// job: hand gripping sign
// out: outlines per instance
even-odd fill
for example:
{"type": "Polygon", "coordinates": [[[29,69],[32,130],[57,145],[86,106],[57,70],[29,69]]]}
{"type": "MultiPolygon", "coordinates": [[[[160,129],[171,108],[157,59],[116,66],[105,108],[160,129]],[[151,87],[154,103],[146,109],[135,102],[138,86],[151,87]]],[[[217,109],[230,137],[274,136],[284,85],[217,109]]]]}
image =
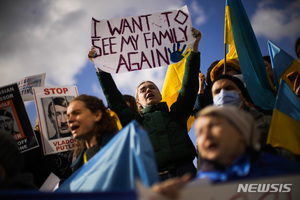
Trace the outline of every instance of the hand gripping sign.
{"type": "Polygon", "coordinates": [[[191,51],[189,47],[194,41],[191,30],[192,24],[187,6],[180,8],[180,9],[166,12],[129,17],[112,19],[110,20],[100,20],[92,19],[92,32],[91,36],[92,44],[96,53],[94,59],[95,66],[100,68],[100,69],[109,73],[117,73],[133,71],[154,68],[168,65],[178,62],[191,51]]]}

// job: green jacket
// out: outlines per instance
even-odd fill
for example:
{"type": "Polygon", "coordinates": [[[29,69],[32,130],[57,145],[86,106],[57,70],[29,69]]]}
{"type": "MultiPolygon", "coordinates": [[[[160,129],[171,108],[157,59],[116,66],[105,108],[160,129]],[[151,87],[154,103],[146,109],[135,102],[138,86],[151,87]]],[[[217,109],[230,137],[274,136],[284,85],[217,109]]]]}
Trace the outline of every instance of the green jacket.
{"type": "Polygon", "coordinates": [[[170,112],[166,103],[162,102],[154,106],[148,107],[143,110],[143,115],[141,116],[128,107],[122,95],[117,88],[110,74],[105,72],[96,73],[109,106],[118,116],[123,126],[125,126],[134,119],[141,123],[148,133],[151,142],[154,150],[157,165],[159,172],[173,169],[183,164],[192,162],[196,155],[195,147],[189,137],[187,129],[187,121],[193,109],[199,86],[198,78],[200,62],[200,53],[191,52],[190,56],[187,58],[185,71],[180,92],[176,102],[171,105],[170,112]]]}

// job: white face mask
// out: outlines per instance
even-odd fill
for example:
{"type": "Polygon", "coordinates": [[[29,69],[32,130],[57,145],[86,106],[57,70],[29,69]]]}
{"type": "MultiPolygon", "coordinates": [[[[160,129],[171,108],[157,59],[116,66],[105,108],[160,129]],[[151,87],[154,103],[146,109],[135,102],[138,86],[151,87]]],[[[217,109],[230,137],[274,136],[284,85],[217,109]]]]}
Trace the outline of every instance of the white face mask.
{"type": "Polygon", "coordinates": [[[220,93],[216,95],[213,99],[213,104],[216,106],[231,105],[239,107],[242,105],[242,102],[239,96],[239,93],[241,92],[234,91],[236,90],[228,91],[222,89],[220,93]]]}

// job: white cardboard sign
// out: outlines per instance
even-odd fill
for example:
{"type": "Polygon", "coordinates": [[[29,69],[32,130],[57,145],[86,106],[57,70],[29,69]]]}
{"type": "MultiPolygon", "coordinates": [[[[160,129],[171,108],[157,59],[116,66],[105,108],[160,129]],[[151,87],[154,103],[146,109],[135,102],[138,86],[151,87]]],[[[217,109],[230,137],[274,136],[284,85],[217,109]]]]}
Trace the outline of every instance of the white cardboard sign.
{"type": "Polygon", "coordinates": [[[91,35],[92,45],[96,53],[94,60],[95,65],[104,71],[111,73],[117,73],[133,71],[160,67],[179,62],[181,60],[191,51],[190,46],[194,41],[195,39],[192,35],[192,24],[187,5],[177,10],[169,11],[158,13],[107,20],[100,20],[92,19],[92,30],[91,35]]]}

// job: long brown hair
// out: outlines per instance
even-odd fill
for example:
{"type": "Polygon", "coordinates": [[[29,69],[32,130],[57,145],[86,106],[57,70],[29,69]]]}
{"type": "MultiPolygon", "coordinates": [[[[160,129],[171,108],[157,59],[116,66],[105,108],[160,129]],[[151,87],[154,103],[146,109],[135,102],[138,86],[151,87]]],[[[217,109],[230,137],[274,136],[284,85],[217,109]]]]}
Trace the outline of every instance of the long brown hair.
{"type": "MultiPolygon", "coordinates": [[[[79,96],[74,98],[71,102],[76,101],[81,101],[83,102],[85,107],[91,111],[93,113],[95,113],[100,110],[102,113],[102,117],[100,121],[96,123],[96,135],[98,144],[100,144],[102,140],[102,136],[105,134],[116,134],[118,131],[117,122],[116,124],[117,119],[115,117],[109,116],[111,115],[107,112],[107,108],[104,105],[103,101],[100,99],[94,96],[86,95],[81,95],[79,96]]],[[[77,139],[75,145],[75,149],[74,154],[77,158],[81,150],[85,148],[85,143],[82,139],[77,139]]]]}

